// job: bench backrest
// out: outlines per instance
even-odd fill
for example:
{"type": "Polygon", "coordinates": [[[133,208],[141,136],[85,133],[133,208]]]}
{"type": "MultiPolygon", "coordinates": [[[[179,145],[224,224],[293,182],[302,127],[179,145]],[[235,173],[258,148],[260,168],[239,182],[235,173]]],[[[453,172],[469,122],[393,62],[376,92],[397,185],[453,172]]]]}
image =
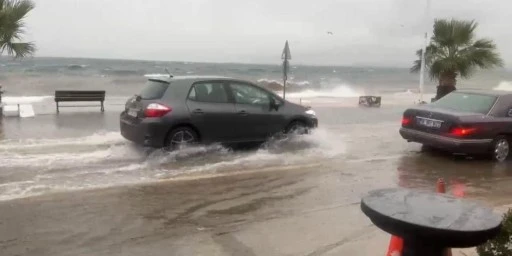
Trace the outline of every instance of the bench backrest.
{"type": "Polygon", "coordinates": [[[65,90],[67,91],[59,90],[55,92],[55,101],[74,101],[72,100],[81,101],[93,101],[91,100],[100,101],[104,101],[105,97],[105,91],[73,91],[65,90]]]}

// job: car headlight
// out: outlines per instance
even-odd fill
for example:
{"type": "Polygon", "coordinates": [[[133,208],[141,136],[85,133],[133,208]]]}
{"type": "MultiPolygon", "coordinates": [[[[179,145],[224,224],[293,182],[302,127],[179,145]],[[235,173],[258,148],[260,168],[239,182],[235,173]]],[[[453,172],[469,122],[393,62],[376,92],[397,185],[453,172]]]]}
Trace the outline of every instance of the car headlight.
{"type": "Polygon", "coordinates": [[[305,111],[305,113],[311,115],[316,116],[316,112],[314,110],[310,109],[309,109],[305,111]]]}

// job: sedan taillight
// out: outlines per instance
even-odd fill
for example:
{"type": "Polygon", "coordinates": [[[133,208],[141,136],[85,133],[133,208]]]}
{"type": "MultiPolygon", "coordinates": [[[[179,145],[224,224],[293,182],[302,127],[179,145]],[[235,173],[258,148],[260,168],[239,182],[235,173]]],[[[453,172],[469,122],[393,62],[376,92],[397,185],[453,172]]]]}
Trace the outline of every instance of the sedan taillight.
{"type": "Polygon", "coordinates": [[[161,117],[172,111],[172,108],[169,107],[162,104],[156,103],[152,103],[148,105],[144,111],[144,116],[147,117],[153,118],[154,117],[161,117]]]}
{"type": "Polygon", "coordinates": [[[473,134],[477,132],[477,129],[473,127],[454,127],[450,130],[450,134],[458,137],[465,136],[473,134]]]}
{"type": "Polygon", "coordinates": [[[402,126],[407,126],[411,124],[412,120],[412,118],[411,117],[407,117],[405,116],[403,117],[401,122],[402,126]]]}

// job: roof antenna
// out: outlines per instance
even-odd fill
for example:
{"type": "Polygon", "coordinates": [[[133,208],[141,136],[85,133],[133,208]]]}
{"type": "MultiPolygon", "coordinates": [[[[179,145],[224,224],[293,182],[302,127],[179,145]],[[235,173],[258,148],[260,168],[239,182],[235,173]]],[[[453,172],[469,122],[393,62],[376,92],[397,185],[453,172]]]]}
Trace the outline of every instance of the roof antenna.
{"type": "Polygon", "coordinates": [[[166,67],[165,70],[168,74],[170,77],[171,78],[173,78],[173,76],[166,67]]]}

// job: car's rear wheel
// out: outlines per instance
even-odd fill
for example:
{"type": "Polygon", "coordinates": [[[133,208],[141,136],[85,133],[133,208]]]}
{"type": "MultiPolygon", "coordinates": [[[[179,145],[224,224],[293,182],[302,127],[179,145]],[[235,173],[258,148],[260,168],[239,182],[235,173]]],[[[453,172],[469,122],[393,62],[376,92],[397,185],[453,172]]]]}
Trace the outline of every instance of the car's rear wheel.
{"type": "Polygon", "coordinates": [[[507,136],[497,136],[493,141],[491,151],[491,156],[493,160],[498,162],[502,162],[510,158],[510,142],[507,136]]]}
{"type": "Polygon", "coordinates": [[[167,150],[172,151],[181,149],[184,147],[196,144],[198,143],[199,139],[197,132],[192,129],[188,127],[179,127],[177,128],[172,130],[168,135],[165,142],[164,148],[167,150]]]}
{"type": "Polygon", "coordinates": [[[286,134],[294,134],[299,135],[308,134],[309,132],[309,127],[303,122],[299,121],[295,121],[288,125],[288,126],[285,131],[286,134]]]}

